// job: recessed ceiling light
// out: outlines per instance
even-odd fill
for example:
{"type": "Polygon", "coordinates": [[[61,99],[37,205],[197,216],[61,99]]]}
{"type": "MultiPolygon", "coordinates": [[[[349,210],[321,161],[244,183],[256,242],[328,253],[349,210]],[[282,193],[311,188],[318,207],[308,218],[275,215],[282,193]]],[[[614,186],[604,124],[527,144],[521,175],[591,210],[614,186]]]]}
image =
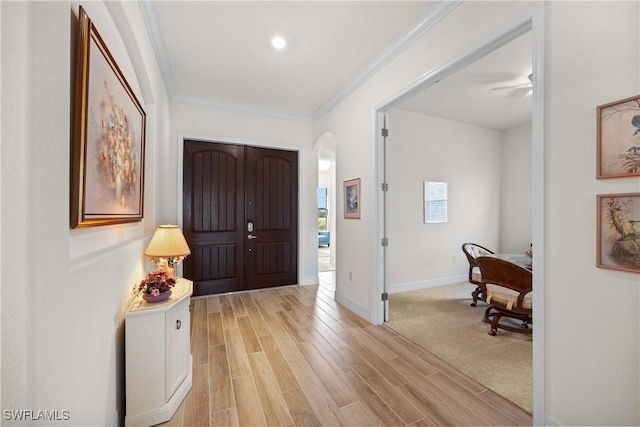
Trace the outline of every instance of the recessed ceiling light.
{"type": "Polygon", "coordinates": [[[271,41],[273,47],[277,49],[283,49],[286,45],[287,44],[285,39],[279,36],[275,36],[271,41]]]}

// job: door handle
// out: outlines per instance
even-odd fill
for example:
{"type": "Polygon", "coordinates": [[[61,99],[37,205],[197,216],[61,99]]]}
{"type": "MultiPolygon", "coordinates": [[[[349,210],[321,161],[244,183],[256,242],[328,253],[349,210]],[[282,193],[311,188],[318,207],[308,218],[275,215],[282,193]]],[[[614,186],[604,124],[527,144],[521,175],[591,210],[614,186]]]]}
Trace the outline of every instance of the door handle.
{"type": "Polygon", "coordinates": [[[252,239],[256,239],[259,237],[255,236],[251,235],[253,234],[248,234],[247,239],[252,240],[252,239]]]}

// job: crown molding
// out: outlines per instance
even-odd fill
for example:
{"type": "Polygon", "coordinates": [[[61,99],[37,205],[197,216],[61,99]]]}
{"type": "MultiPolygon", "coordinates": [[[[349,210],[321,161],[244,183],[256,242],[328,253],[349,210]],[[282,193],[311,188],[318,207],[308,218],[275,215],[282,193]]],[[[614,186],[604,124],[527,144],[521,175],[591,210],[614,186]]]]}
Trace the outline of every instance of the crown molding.
{"type": "Polygon", "coordinates": [[[272,119],[283,120],[305,124],[314,123],[345,99],[426,32],[462,3],[462,0],[436,0],[432,6],[408,28],[387,46],[388,47],[362,70],[341,90],[335,94],[310,117],[300,116],[252,108],[247,106],[226,104],[189,97],[176,95],[170,64],[166,54],[154,9],[151,1],[138,1],[140,6],[167,91],[170,98],[175,102],[223,110],[237,113],[254,115],[272,119]]]}
{"type": "Polygon", "coordinates": [[[235,113],[257,116],[269,119],[276,120],[287,121],[300,124],[311,124],[311,119],[308,117],[276,112],[269,110],[263,110],[241,105],[229,104],[221,103],[197,98],[181,96],[174,96],[172,100],[173,102],[187,105],[205,107],[205,108],[214,109],[235,113]]]}
{"type": "Polygon", "coordinates": [[[151,41],[164,83],[170,99],[175,96],[175,88],[170,65],[162,39],[152,1],[138,1],[151,41]]]}
{"type": "Polygon", "coordinates": [[[462,3],[462,0],[437,0],[433,6],[432,6],[408,28],[393,41],[388,45],[386,49],[353,78],[350,83],[332,97],[312,115],[312,121],[314,123],[345,99],[397,56],[426,32],[462,3]]]}
{"type": "Polygon", "coordinates": [[[174,84],[170,64],[166,53],[157,21],[157,18],[151,1],[139,1],[139,3],[159,66],[164,83],[170,99],[174,102],[179,103],[243,114],[247,114],[271,119],[282,120],[296,123],[307,124],[311,124],[311,119],[307,117],[252,108],[247,106],[226,104],[202,99],[177,95],[174,84]]]}

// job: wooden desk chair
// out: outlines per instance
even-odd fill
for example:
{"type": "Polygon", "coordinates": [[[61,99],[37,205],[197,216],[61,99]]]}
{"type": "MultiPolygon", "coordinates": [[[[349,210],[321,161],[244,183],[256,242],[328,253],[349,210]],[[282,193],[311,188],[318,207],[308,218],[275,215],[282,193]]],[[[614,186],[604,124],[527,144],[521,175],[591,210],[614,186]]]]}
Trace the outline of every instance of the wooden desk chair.
{"type": "Polygon", "coordinates": [[[494,252],[480,245],[473,243],[464,243],[462,246],[462,250],[466,257],[469,263],[468,281],[472,284],[476,285],[476,289],[471,293],[473,300],[470,306],[476,306],[478,299],[481,299],[481,273],[476,261],[477,257],[490,254],[494,254],[494,252]]]}
{"type": "Polygon", "coordinates": [[[481,272],[482,278],[480,287],[482,288],[482,299],[490,306],[486,309],[483,321],[491,324],[490,335],[495,336],[498,328],[520,333],[532,334],[532,329],[528,327],[532,322],[532,272],[511,262],[489,256],[480,256],[476,260],[481,272]],[[522,321],[521,328],[499,323],[503,316],[522,321]]]}

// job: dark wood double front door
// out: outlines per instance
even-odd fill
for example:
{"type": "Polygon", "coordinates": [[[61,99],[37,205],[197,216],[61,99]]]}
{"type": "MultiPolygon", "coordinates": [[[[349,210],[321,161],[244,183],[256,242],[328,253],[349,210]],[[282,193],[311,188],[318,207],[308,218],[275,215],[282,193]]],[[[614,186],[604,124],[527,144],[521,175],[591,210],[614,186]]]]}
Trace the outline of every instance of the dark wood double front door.
{"type": "Polygon", "coordinates": [[[298,173],[298,152],[260,148],[238,145],[184,140],[183,181],[183,230],[192,253],[184,260],[184,276],[194,282],[194,295],[203,295],[292,284],[297,283],[298,173]]]}

